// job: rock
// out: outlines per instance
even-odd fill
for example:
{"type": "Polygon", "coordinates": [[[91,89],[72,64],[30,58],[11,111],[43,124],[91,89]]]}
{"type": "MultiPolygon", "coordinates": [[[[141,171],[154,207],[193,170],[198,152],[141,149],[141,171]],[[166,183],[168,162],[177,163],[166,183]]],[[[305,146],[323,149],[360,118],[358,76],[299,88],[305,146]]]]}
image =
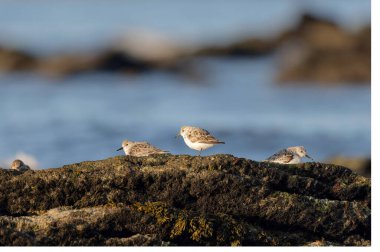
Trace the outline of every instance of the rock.
{"type": "Polygon", "coordinates": [[[147,234],[145,235],[137,234],[135,235],[130,236],[132,237],[124,238],[111,238],[106,241],[105,245],[110,246],[159,246],[164,244],[164,242],[160,241],[155,234],[147,234]]]}
{"type": "Polygon", "coordinates": [[[5,48],[0,45],[0,72],[22,71],[31,70],[31,69],[34,65],[36,61],[36,58],[30,54],[26,52],[19,50],[9,48],[5,48]]]}
{"type": "Polygon", "coordinates": [[[141,30],[137,30],[133,31],[130,31],[119,39],[115,41],[112,47],[119,52],[123,52],[129,55],[134,58],[140,59],[146,62],[155,62],[161,64],[161,62],[165,62],[176,61],[180,58],[187,54],[190,46],[184,48],[178,43],[162,34],[153,31],[141,30]]]}
{"type": "Polygon", "coordinates": [[[39,73],[50,77],[59,78],[93,71],[96,65],[97,61],[97,57],[93,55],[82,54],[78,53],[79,54],[68,54],[56,55],[40,58],[36,67],[36,71],[39,73]]]}
{"type": "Polygon", "coordinates": [[[34,71],[49,77],[58,78],[70,77],[80,74],[94,72],[108,72],[115,73],[134,74],[157,70],[165,71],[182,74],[187,74],[191,73],[193,66],[189,60],[160,58],[154,58],[154,60],[148,60],[134,56],[124,49],[112,48],[113,47],[94,53],[71,53],[38,57],[24,53],[20,51],[5,49],[0,49],[0,71],[6,72],[23,71],[34,71]]]}
{"type": "Polygon", "coordinates": [[[277,80],[282,84],[311,84],[334,85],[351,83],[369,85],[371,78],[371,27],[365,27],[359,31],[355,32],[347,31],[330,21],[308,14],[304,14],[296,27],[286,31],[272,38],[262,39],[253,37],[240,40],[224,46],[210,46],[202,48],[195,52],[196,56],[248,57],[252,57],[273,54],[277,56],[279,63],[279,70],[277,76],[277,80]]]}
{"type": "Polygon", "coordinates": [[[371,176],[371,159],[366,157],[358,157],[354,158],[341,156],[335,156],[337,157],[332,157],[326,160],[325,162],[337,165],[344,166],[365,177],[370,178],[371,176]]]}
{"type": "Polygon", "coordinates": [[[371,225],[371,180],[356,174],[344,167],[317,163],[309,163],[297,165],[283,165],[257,162],[228,155],[219,155],[204,157],[196,157],[184,155],[158,155],[145,157],[120,156],[103,160],[66,165],[61,168],[14,173],[8,170],[0,170],[0,245],[155,245],[255,245],[266,246],[309,245],[316,241],[326,241],[320,245],[370,245],[371,225]]]}
{"type": "Polygon", "coordinates": [[[37,71],[47,76],[60,78],[80,74],[92,72],[108,72],[131,73],[145,72],[149,70],[152,70],[156,67],[137,58],[134,58],[125,53],[111,49],[105,50],[98,53],[78,54],[67,54],[52,56],[40,59],[37,67],[37,71]]]}
{"type": "Polygon", "coordinates": [[[199,56],[213,56],[234,57],[251,57],[265,55],[273,52],[277,45],[276,41],[268,39],[267,40],[256,38],[249,38],[237,41],[228,45],[222,46],[211,46],[199,49],[193,54],[199,56]]]}
{"type": "Polygon", "coordinates": [[[127,73],[128,72],[132,73],[143,72],[154,69],[154,66],[147,62],[141,59],[133,57],[126,52],[120,51],[114,49],[110,49],[101,53],[97,59],[95,69],[96,71],[115,72],[123,72],[127,73]]]}
{"type": "Polygon", "coordinates": [[[284,83],[290,83],[295,84],[300,83],[337,84],[344,83],[369,84],[371,79],[371,31],[370,27],[366,27],[356,33],[343,30],[342,28],[331,22],[314,17],[306,14],[302,18],[298,26],[294,29],[285,33],[278,38],[280,47],[280,71],[277,79],[284,83]]]}
{"type": "Polygon", "coordinates": [[[97,52],[88,53],[72,53],[42,57],[38,57],[19,50],[7,49],[0,47],[0,71],[6,72],[23,71],[35,71],[53,77],[65,77],[88,72],[105,72],[135,74],[156,70],[178,73],[185,77],[197,80],[204,78],[202,73],[196,61],[198,56],[227,57],[255,57],[265,55],[275,54],[278,59],[279,70],[276,78],[280,84],[310,84],[335,85],[351,83],[369,85],[371,78],[371,30],[370,26],[364,28],[357,32],[347,31],[332,22],[304,13],[296,27],[285,31],[276,36],[268,38],[247,37],[226,45],[207,46],[203,48],[194,49],[192,45],[179,44],[161,35],[149,32],[139,31],[129,34],[97,52]]]}

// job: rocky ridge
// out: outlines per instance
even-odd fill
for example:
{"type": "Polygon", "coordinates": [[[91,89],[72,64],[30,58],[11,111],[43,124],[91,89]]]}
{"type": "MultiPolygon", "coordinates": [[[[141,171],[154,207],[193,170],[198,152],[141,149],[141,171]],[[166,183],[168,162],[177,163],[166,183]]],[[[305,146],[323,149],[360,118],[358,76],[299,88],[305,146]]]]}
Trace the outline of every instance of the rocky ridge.
{"type": "Polygon", "coordinates": [[[60,168],[21,172],[0,169],[0,245],[81,245],[122,246],[214,245],[228,246],[232,245],[253,246],[315,246],[334,245],[369,246],[371,234],[371,180],[356,174],[344,167],[319,163],[308,163],[297,165],[283,165],[257,162],[228,155],[197,157],[182,155],[160,155],[139,158],[122,156],[96,161],[83,162],[64,166],[60,168]]]}

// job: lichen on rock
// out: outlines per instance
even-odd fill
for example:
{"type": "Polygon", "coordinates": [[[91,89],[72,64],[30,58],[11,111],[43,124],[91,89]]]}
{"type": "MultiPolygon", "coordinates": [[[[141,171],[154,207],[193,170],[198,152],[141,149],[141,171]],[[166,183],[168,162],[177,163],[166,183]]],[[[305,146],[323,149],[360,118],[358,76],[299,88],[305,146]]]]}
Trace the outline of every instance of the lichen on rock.
{"type": "Polygon", "coordinates": [[[297,165],[284,165],[258,162],[229,155],[218,155],[203,157],[196,157],[185,155],[155,155],[147,157],[120,156],[98,161],[89,161],[65,166],[61,168],[31,171],[20,173],[0,169],[0,245],[55,245],[148,246],[185,245],[232,246],[276,246],[337,245],[370,246],[371,190],[371,180],[361,176],[344,167],[318,163],[309,163],[297,165]]]}

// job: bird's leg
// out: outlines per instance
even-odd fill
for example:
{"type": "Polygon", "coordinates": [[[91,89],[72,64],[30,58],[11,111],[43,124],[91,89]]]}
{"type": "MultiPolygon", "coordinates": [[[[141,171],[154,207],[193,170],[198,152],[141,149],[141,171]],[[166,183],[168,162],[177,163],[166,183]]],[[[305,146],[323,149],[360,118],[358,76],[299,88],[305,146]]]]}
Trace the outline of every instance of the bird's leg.
{"type": "Polygon", "coordinates": [[[202,156],[201,155],[202,148],[199,152],[198,156],[202,156]]]}

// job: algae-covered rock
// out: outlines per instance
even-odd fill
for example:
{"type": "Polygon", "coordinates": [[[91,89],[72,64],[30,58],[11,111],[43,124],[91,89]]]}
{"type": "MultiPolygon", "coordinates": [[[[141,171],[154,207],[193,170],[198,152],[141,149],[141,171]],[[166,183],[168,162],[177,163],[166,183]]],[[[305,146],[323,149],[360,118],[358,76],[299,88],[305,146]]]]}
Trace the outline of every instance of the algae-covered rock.
{"type": "Polygon", "coordinates": [[[146,157],[136,157],[120,156],[104,160],[78,163],[58,168],[20,173],[0,169],[0,245],[72,245],[147,246],[198,245],[243,246],[338,245],[370,246],[371,180],[356,174],[344,167],[317,163],[309,163],[297,165],[283,165],[257,162],[228,155],[219,155],[204,157],[196,157],[184,155],[159,155],[146,157]]]}

